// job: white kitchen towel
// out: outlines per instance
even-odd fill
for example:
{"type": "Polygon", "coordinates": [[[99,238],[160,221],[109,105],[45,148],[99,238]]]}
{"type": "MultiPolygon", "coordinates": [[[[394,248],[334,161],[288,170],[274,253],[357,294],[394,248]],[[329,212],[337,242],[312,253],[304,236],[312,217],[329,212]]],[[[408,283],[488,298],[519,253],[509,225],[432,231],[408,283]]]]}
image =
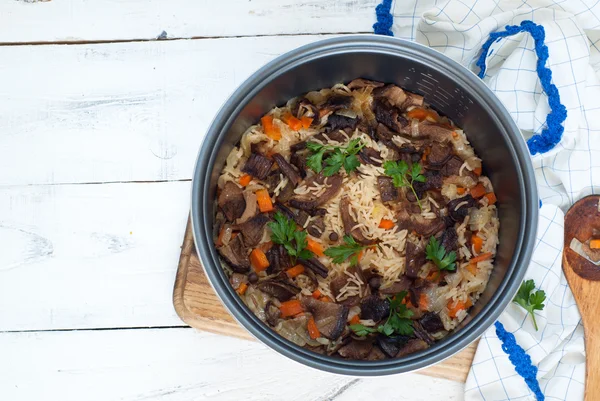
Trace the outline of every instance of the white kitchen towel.
{"type": "MultiPolygon", "coordinates": [[[[506,330],[514,334],[517,343],[531,358],[531,362],[538,368],[537,381],[546,400],[582,400],[584,391],[585,359],[583,333],[577,308],[561,268],[564,212],[578,199],[598,191],[600,183],[600,83],[597,76],[600,65],[600,1],[552,0],[394,0],[388,16],[389,0],[384,0],[378,11],[376,31],[385,32],[388,26],[396,37],[412,40],[438,50],[477,73],[480,69],[475,65],[483,45],[491,33],[505,30],[506,25],[518,25],[526,19],[544,27],[549,56],[547,66],[552,72],[552,83],[557,87],[561,102],[567,109],[564,133],[559,144],[548,152],[532,156],[541,203],[537,240],[526,278],[534,279],[537,287],[544,289],[548,297],[543,311],[535,311],[540,331],[535,330],[524,310],[512,303],[499,319],[506,330]]],[[[550,108],[536,71],[537,56],[533,39],[528,33],[520,33],[493,43],[484,80],[508,108],[526,140],[544,129],[550,108]]],[[[482,336],[465,388],[465,400],[535,400],[536,396],[515,369],[497,336],[496,328],[492,327],[482,336]]]]}

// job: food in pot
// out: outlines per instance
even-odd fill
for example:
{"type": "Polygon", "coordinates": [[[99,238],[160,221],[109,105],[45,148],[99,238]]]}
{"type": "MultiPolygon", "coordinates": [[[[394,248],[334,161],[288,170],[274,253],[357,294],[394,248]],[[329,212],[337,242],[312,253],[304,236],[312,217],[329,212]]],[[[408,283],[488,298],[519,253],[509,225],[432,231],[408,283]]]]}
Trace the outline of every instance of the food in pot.
{"type": "Polygon", "coordinates": [[[486,286],[493,267],[499,228],[494,190],[464,132],[429,106],[423,97],[393,85],[358,78],[346,85],[310,92],[270,111],[244,133],[238,146],[231,151],[219,179],[214,240],[233,288],[257,317],[286,339],[316,352],[352,359],[373,360],[399,357],[422,350],[450,334],[465,317],[486,286]]]}

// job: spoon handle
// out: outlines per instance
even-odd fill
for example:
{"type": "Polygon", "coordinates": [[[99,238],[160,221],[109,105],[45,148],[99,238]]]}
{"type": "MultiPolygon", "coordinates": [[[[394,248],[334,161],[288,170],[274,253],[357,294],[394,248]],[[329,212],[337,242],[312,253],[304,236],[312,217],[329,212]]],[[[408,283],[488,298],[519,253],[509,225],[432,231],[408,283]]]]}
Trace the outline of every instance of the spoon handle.
{"type": "MultiPolygon", "coordinates": [[[[586,355],[586,361],[585,398],[586,401],[593,401],[600,400],[600,331],[597,325],[591,323],[586,325],[586,321],[584,320],[585,343],[586,355]]],[[[596,318],[597,320],[600,316],[596,318]]]]}

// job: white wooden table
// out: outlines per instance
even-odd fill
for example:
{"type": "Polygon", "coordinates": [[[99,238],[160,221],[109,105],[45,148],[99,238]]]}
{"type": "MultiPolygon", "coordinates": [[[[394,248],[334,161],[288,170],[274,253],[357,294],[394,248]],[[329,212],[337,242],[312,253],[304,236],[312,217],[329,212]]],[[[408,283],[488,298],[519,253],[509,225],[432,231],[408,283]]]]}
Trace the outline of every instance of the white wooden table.
{"type": "Polygon", "coordinates": [[[363,399],[462,400],[463,384],[414,374],[377,379],[355,379],[318,372],[281,357],[261,344],[199,332],[184,326],[172,308],[172,287],[189,206],[190,179],[196,154],[210,120],[230,92],[255,69],[285,51],[329,35],[372,31],[377,0],[51,0],[4,0],[0,2],[0,352],[0,399],[5,400],[275,400],[358,400],[363,399]]]}

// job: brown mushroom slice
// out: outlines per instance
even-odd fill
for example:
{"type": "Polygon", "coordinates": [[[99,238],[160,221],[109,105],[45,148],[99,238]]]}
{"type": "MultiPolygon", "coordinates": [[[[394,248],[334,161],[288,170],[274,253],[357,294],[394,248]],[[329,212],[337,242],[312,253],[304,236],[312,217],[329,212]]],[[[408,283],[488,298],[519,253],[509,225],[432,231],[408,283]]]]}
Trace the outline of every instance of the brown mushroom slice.
{"type": "Polygon", "coordinates": [[[307,211],[309,211],[317,208],[328,201],[339,193],[342,187],[343,179],[341,175],[337,174],[330,177],[326,177],[321,173],[303,181],[305,185],[310,188],[314,183],[325,184],[327,187],[323,193],[318,195],[318,196],[313,193],[309,193],[300,195],[296,195],[288,202],[292,206],[307,211]]]}
{"type": "Polygon", "coordinates": [[[242,224],[246,222],[257,215],[258,211],[258,207],[257,198],[254,192],[249,190],[244,190],[243,193],[244,199],[246,203],[244,211],[241,216],[241,217],[236,220],[236,224],[242,224]]]}
{"type": "Polygon", "coordinates": [[[364,147],[358,154],[360,161],[364,164],[369,164],[377,166],[381,166],[383,161],[382,157],[380,152],[372,148],[368,147],[364,147]]]}
{"type": "Polygon", "coordinates": [[[377,179],[377,183],[380,194],[381,200],[382,202],[386,202],[395,201],[399,199],[399,195],[398,188],[393,184],[393,180],[391,177],[383,176],[379,176],[377,179]]]}
{"type": "Polygon", "coordinates": [[[262,180],[266,178],[271,170],[274,163],[274,161],[259,154],[255,153],[251,153],[242,170],[242,171],[255,177],[262,180]]]}
{"type": "Polygon", "coordinates": [[[399,108],[403,107],[404,104],[408,97],[405,91],[396,85],[391,84],[377,89],[373,91],[373,97],[382,97],[388,100],[389,103],[394,106],[399,108]]]}
{"type": "Polygon", "coordinates": [[[413,353],[419,351],[429,348],[429,346],[424,340],[415,338],[408,341],[399,351],[396,355],[397,358],[413,353]]]}
{"type": "Polygon", "coordinates": [[[349,128],[353,131],[358,123],[358,118],[353,118],[346,116],[338,114],[333,114],[328,117],[327,126],[331,128],[331,133],[349,128]]]}
{"type": "Polygon", "coordinates": [[[311,258],[309,259],[300,259],[300,263],[304,266],[310,269],[315,273],[319,275],[324,278],[328,277],[329,270],[316,258],[311,258]]]}
{"type": "Polygon", "coordinates": [[[440,317],[437,313],[433,312],[426,312],[420,320],[421,326],[430,333],[434,334],[445,329],[442,321],[440,317]]]}
{"type": "Polygon", "coordinates": [[[242,224],[238,224],[234,226],[234,230],[239,230],[244,239],[245,245],[249,247],[253,247],[259,244],[263,236],[265,226],[270,220],[269,216],[265,214],[261,213],[242,224]]]}
{"type": "Polygon", "coordinates": [[[411,106],[422,107],[424,103],[424,96],[420,95],[410,92],[405,91],[407,98],[403,105],[402,106],[403,110],[411,106]]]}
{"type": "Polygon", "coordinates": [[[287,176],[291,183],[296,186],[300,183],[302,179],[300,175],[291,164],[287,162],[283,156],[277,153],[271,155],[285,176],[287,176]]]}
{"type": "Polygon", "coordinates": [[[361,311],[360,314],[361,319],[370,320],[377,322],[389,316],[390,310],[390,305],[388,299],[382,299],[377,295],[370,295],[362,300],[360,304],[361,311]]]}
{"type": "Polygon", "coordinates": [[[347,86],[348,88],[352,90],[357,89],[361,89],[369,87],[378,88],[384,86],[384,83],[361,78],[357,78],[350,82],[347,86]]]}
{"type": "Polygon", "coordinates": [[[282,302],[289,300],[300,292],[299,288],[291,284],[282,281],[276,280],[266,280],[260,282],[256,285],[258,289],[262,291],[267,294],[276,298],[282,302]]]}
{"type": "Polygon", "coordinates": [[[312,314],[321,335],[332,340],[337,339],[343,332],[346,325],[349,310],[346,306],[330,302],[325,302],[317,300],[311,297],[302,297],[302,305],[312,314]]]}
{"type": "Polygon", "coordinates": [[[426,122],[421,122],[423,123],[419,123],[418,128],[419,138],[428,138],[434,141],[439,142],[448,142],[453,138],[452,134],[453,130],[437,125],[426,122]]]}
{"type": "Polygon", "coordinates": [[[460,172],[460,169],[463,164],[463,160],[456,156],[452,156],[444,165],[440,170],[440,173],[445,177],[454,176],[458,176],[460,172]]]}
{"type": "Polygon", "coordinates": [[[317,217],[310,221],[306,229],[309,234],[314,237],[320,239],[325,230],[325,224],[324,220],[322,216],[317,216],[317,217]]]}
{"type": "Polygon", "coordinates": [[[269,262],[269,266],[267,270],[268,274],[273,274],[291,267],[291,261],[289,256],[283,245],[275,244],[265,253],[269,262]]]}
{"type": "Polygon", "coordinates": [[[407,277],[412,278],[417,278],[421,267],[425,264],[426,260],[425,249],[421,244],[417,245],[410,241],[406,241],[406,256],[405,273],[407,277]]]}
{"type": "Polygon", "coordinates": [[[458,235],[454,226],[452,226],[447,228],[443,233],[440,239],[440,243],[442,247],[447,251],[445,252],[456,251],[458,248],[458,235]]]}
{"type": "Polygon", "coordinates": [[[329,97],[321,107],[323,109],[329,111],[336,111],[342,109],[347,109],[351,107],[353,101],[353,97],[345,95],[338,94],[334,94],[329,97]]]}
{"type": "Polygon", "coordinates": [[[373,342],[365,340],[364,341],[360,341],[353,339],[347,344],[341,347],[338,351],[339,355],[345,358],[357,360],[361,360],[366,359],[371,352],[373,348],[373,342]]]}
{"type": "Polygon", "coordinates": [[[310,125],[318,125],[320,121],[319,112],[316,106],[314,106],[308,99],[304,98],[301,101],[296,103],[296,107],[292,111],[295,116],[300,118],[305,116],[314,118],[310,125]]]}
{"type": "Polygon", "coordinates": [[[384,101],[378,100],[373,103],[373,109],[375,117],[378,122],[384,124],[388,128],[394,132],[399,133],[403,131],[408,127],[409,123],[407,119],[400,115],[397,109],[387,104],[384,101]]]}
{"type": "Polygon", "coordinates": [[[358,223],[355,221],[350,213],[350,200],[348,196],[343,196],[340,202],[340,211],[344,228],[345,234],[350,235],[358,242],[364,245],[369,245],[374,244],[377,240],[370,240],[364,237],[362,233],[359,228],[354,228],[358,223]]]}
{"type": "Polygon", "coordinates": [[[376,338],[377,343],[382,351],[390,357],[392,358],[396,356],[400,350],[410,339],[410,337],[401,335],[397,336],[389,337],[382,334],[379,334],[376,338]]]}
{"type": "Polygon", "coordinates": [[[418,234],[425,237],[429,237],[444,229],[445,225],[443,221],[439,218],[427,219],[420,215],[412,215],[411,218],[411,228],[418,234]]]}
{"type": "Polygon", "coordinates": [[[248,255],[247,250],[242,241],[241,236],[238,235],[234,238],[228,244],[218,248],[218,251],[232,269],[236,272],[241,273],[247,273],[250,269],[250,261],[248,255]]]}
{"type": "Polygon", "coordinates": [[[388,295],[395,295],[401,292],[409,289],[412,284],[412,280],[405,276],[402,276],[390,286],[385,288],[380,288],[379,291],[381,294],[388,295]]]}
{"type": "Polygon", "coordinates": [[[264,312],[265,310],[265,317],[268,324],[273,327],[277,325],[281,313],[279,308],[271,301],[273,300],[269,300],[265,305],[264,312]]]}
{"type": "Polygon", "coordinates": [[[444,143],[435,142],[431,144],[429,156],[428,154],[427,158],[428,166],[429,168],[438,170],[442,168],[445,163],[449,161],[452,156],[452,147],[444,143]]]}
{"type": "Polygon", "coordinates": [[[245,209],[246,205],[242,189],[229,180],[224,186],[218,198],[218,204],[228,221],[232,222],[241,217],[245,209]]]}
{"type": "Polygon", "coordinates": [[[424,341],[429,345],[432,345],[435,341],[435,340],[428,331],[424,329],[420,322],[421,321],[413,321],[413,323],[414,335],[418,338],[424,341]]]}
{"type": "Polygon", "coordinates": [[[470,195],[466,195],[466,196],[452,200],[447,204],[448,212],[450,217],[455,221],[459,223],[462,223],[468,214],[468,209],[477,205],[477,200],[470,195]]]}

